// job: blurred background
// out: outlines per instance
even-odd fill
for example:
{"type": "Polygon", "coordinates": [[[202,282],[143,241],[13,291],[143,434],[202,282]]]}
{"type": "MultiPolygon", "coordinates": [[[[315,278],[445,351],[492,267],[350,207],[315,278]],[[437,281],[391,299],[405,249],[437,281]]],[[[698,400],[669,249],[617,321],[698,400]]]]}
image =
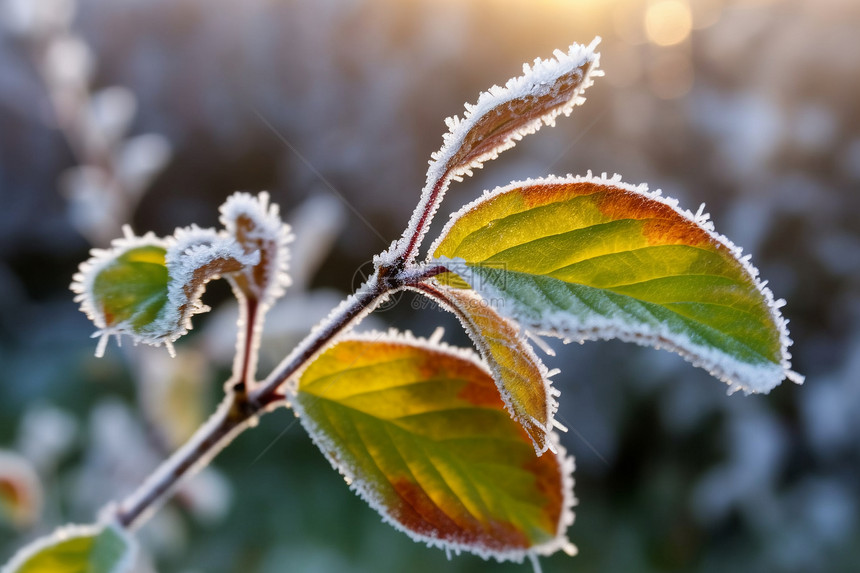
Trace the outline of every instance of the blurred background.
{"type": "MultiPolygon", "coordinates": [[[[482,190],[534,175],[604,172],[662,189],[693,211],[704,201],[718,228],[748,251],[777,296],[787,298],[796,370],[808,376],[803,387],[787,383],[766,396],[726,396],[725,386],[671,354],[610,342],[555,347],[562,420],[570,429],[562,442],[576,457],[577,518],[569,533],[581,555],[541,559],[545,571],[616,572],[689,571],[854,572],[860,560],[860,69],[860,4],[855,0],[105,0],[0,0],[0,562],[28,540],[65,522],[90,522],[102,505],[127,493],[205,418],[218,400],[232,360],[235,314],[226,285],[212,284],[205,299],[216,311],[199,317],[172,361],[163,349],[110,346],[104,359],[94,359],[93,327],[79,310],[67,285],[92,246],[106,246],[124,224],[163,235],[190,223],[216,225],[218,205],[234,190],[269,190],[295,228],[294,285],[267,321],[262,374],[367,273],[369,258],[398,236],[419,196],[429,155],[441,145],[444,121],[487,88],[521,72],[521,63],[600,35],[604,71],[573,116],[533,136],[450,191],[436,226],[482,190]]],[[[473,556],[447,557],[394,531],[350,491],[286,410],[241,437],[142,530],[137,573],[530,571],[529,565],[487,563],[473,556]]],[[[424,337],[443,324],[449,343],[469,344],[451,317],[406,295],[371,317],[367,326],[407,328],[424,337]]]]}

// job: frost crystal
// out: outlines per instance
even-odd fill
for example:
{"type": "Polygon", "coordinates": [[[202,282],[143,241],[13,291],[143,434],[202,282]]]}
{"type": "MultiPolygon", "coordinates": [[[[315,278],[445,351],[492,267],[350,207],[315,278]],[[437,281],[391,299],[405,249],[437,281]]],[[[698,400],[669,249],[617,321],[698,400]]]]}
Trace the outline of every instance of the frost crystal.
{"type": "MultiPolygon", "coordinates": [[[[574,508],[578,502],[573,493],[575,462],[561,444],[556,432],[549,432],[550,449],[557,458],[561,479],[561,508],[554,538],[526,549],[497,550],[480,544],[470,544],[454,542],[416,532],[402,524],[391,511],[382,492],[374,484],[372,480],[363,479],[363,470],[338,457],[339,445],[329,438],[316,420],[305,413],[301,401],[294,398],[297,387],[290,387],[294,399],[290,401],[298,418],[313,440],[332,465],[344,478],[350,489],[354,491],[370,506],[379,513],[385,523],[404,533],[417,542],[423,542],[429,547],[436,547],[458,555],[462,552],[474,553],[487,561],[492,558],[499,562],[512,561],[521,563],[528,558],[533,564],[537,556],[547,556],[561,550],[570,555],[576,554],[577,550],[567,537],[566,531],[574,522],[574,508]]],[[[369,331],[362,333],[352,333],[340,338],[338,342],[351,341],[362,341],[405,344],[422,347],[435,352],[442,352],[473,363],[490,376],[488,365],[472,349],[460,348],[414,336],[411,332],[390,329],[386,332],[369,331]]]]}
{"type": "Polygon", "coordinates": [[[224,274],[240,271],[245,267],[259,263],[259,253],[247,253],[231,238],[210,229],[201,229],[195,226],[176,230],[174,236],[162,240],[151,233],[137,238],[127,226],[123,228],[125,237],[113,241],[111,249],[94,249],[89,260],[81,264],[70,288],[77,294],[75,301],[81,303],[81,309],[99,329],[93,336],[101,337],[95,355],[103,356],[108,337],[129,334],[135,341],[157,346],[165,344],[172,353],[172,343],[191,329],[191,316],[210,310],[200,300],[206,283],[224,274]]]}
{"type": "Polygon", "coordinates": [[[226,230],[243,248],[247,255],[259,251],[261,260],[256,265],[247,267],[232,277],[233,281],[241,282],[240,287],[243,291],[247,289],[266,307],[270,306],[276,299],[284,294],[285,288],[291,284],[288,273],[289,251],[287,246],[294,238],[290,231],[290,227],[281,220],[278,206],[269,202],[269,194],[263,191],[256,197],[242,192],[231,195],[220,208],[221,215],[220,219],[226,230]]]}
{"type": "MultiPolygon", "coordinates": [[[[787,321],[779,311],[786,301],[774,298],[773,293],[759,277],[759,272],[750,262],[750,255],[744,255],[741,249],[724,236],[716,232],[702,205],[696,213],[680,208],[676,200],[662,196],[660,191],[649,191],[646,185],[633,186],[622,182],[619,175],[594,177],[590,172],[585,176],[550,177],[520,181],[487,192],[452,215],[450,220],[430,249],[430,254],[435,251],[461,217],[486,202],[513,189],[545,185],[567,185],[585,182],[622,189],[668,206],[683,218],[695,224],[714,241],[726,249],[741,266],[763,298],[779,337],[781,356],[778,363],[756,364],[741,361],[721,351],[697,342],[663,325],[655,325],[639,321],[628,322],[622,315],[610,318],[595,314],[583,321],[572,314],[556,309],[550,303],[539,317],[524,314],[516,305],[506,305],[505,314],[538,333],[579,341],[601,339],[616,339],[641,345],[667,349],[677,353],[695,366],[701,367],[729,385],[729,394],[742,389],[746,393],[767,393],[785,378],[799,384],[803,382],[803,376],[791,370],[791,355],[788,349],[792,343],[788,333],[787,321]]],[[[483,281],[480,288],[482,296],[488,299],[507,297],[488,281],[483,281]]],[[[467,264],[465,260],[434,259],[429,255],[428,261],[451,265],[451,268],[464,268],[467,264]]]]}
{"type": "Polygon", "coordinates": [[[566,53],[556,49],[553,58],[545,60],[537,58],[532,66],[523,64],[523,75],[509,80],[504,87],[494,86],[482,93],[474,105],[467,104],[463,118],[456,116],[445,119],[449,131],[443,135],[443,147],[432,155],[421,199],[400,242],[414,239],[419,243],[441,201],[450,180],[462,180],[463,175],[472,175],[472,170],[483,167],[483,162],[494,159],[503,151],[511,148],[522,138],[537,131],[544,125],[553,126],[560,113],[568,116],[575,106],[584,103],[583,91],[593,84],[593,78],[604,74],[599,68],[599,54],[594,51],[601,38],[597,38],[587,46],[572,44],[566,53]]]}

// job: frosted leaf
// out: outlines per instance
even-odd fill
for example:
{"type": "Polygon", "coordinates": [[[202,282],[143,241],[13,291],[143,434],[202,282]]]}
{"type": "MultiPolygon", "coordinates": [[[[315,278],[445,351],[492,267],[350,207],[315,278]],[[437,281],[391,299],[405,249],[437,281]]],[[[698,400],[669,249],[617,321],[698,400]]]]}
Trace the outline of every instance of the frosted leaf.
{"type": "Polygon", "coordinates": [[[488,559],[521,561],[532,556],[574,550],[565,533],[573,521],[573,462],[552,434],[552,452],[536,458],[531,441],[523,428],[509,417],[485,364],[472,352],[394,331],[347,336],[329,348],[301,373],[291,401],[302,424],[335,468],[343,475],[347,484],[382,515],[382,519],[415,540],[458,554],[464,550],[488,559]]]}
{"type": "Polygon", "coordinates": [[[290,231],[290,227],[281,220],[278,206],[269,202],[269,194],[263,191],[255,197],[248,193],[239,192],[232,194],[220,208],[221,215],[220,219],[227,232],[244,250],[246,254],[260,252],[260,262],[232,276],[231,280],[237,285],[242,292],[253,295],[263,306],[268,307],[279,297],[283,295],[286,287],[290,285],[290,279],[287,273],[289,258],[289,251],[287,246],[294,238],[290,231]]]}
{"type": "Polygon", "coordinates": [[[151,233],[137,238],[127,226],[124,238],[114,240],[110,249],[93,249],[91,258],[82,264],[71,286],[82,309],[99,329],[94,336],[102,337],[96,352],[101,357],[109,336],[131,335],[134,341],[158,346],[165,343],[172,352],[172,342],[189,331],[192,316],[209,310],[200,300],[207,282],[224,274],[237,272],[247,266],[259,263],[259,253],[247,253],[232,239],[209,229],[193,227],[177,230],[174,236],[162,240],[151,233]]]}
{"type": "Polygon", "coordinates": [[[785,301],[776,300],[742,250],[718,232],[701,207],[696,214],[679,207],[676,201],[644,187],[625,184],[617,177],[594,177],[590,174],[584,177],[552,177],[515,183],[486,194],[456,213],[431,248],[434,262],[446,265],[455,274],[436,278],[459,288],[474,288],[487,300],[504,299],[503,313],[533,331],[579,341],[612,338],[674,351],[728,384],[731,391],[767,392],[786,378],[800,384],[804,378],[791,370],[787,324],[780,311],[785,301]]]}
{"type": "Polygon", "coordinates": [[[438,284],[416,286],[418,291],[435,299],[446,309],[456,315],[489,367],[506,408],[511,415],[524,429],[533,443],[536,453],[540,455],[553,447],[551,433],[556,424],[554,416],[558,408],[556,397],[560,392],[552,387],[549,379],[551,374],[522,335],[517,325],[499,314],[494,307],[503,301],[484,299],[474,291],[454,288],[438,284]]]}
{"type": "Polygon", "coordinates": [[[501,152],[514,146],[519,139],[538,130],[542,125],[553,126],[558,115],[569,115],[574,107],[584,102],[581,92],[592,84],[600,56],[594,52],[598,39],[587,46],[573,44],[566,53],[556,49],[553,59],[536,59],[533,66],[524,63],[523,75],[509,80],[503,88],[496,86],[481,94],[475,105],[467,105],[463,118],[455,117],[445,120],[449,130],[444,136],[444,145],[433,157],[428,173],[428,183],[437,181],[445,176],[456,177],[471,173],[472,169],[481,167],[483,161],[493,159],[501,152]]]}
{"type": "Polygon", "coordinates": [[[68,525],[55,530],[51,535],[38,539],[22,549],[3,567],[0,573],[43,573],[49,571],[53,573],[124,573],[131,570],[136,552],[136,545],[133,539],[118,525],[111,523],[96,525],[68,525]]]}
{"type": "Polygon", "coordinates": [[[465,175],[471,175],[474,169],[482,167],[484,161],[494,159],[503,151],[509,149],[525,136],[534,133],[544,125],[553,126],[559,114],[569,115],[574,107],[585,102],[582,92],[593,83],[593,78],[603,74],[598,68],[600,55],[594,51],[599,41],[597,37],[589,46],[572,44],[566,53],[556,49],[553,58],[544,60],[537,57],[532,66],[524,64],[523,75],[509,80],[504,87],[494,86],[480,95],[476,104],[467,106],[463,118],[457,116],[445,119],[448,129],[441,149],[432,155],[421,199],[404,234],[404,240],[410,240],[410,247],[421,240],[438,206],[451,179],[460,180],[465,175]]]}

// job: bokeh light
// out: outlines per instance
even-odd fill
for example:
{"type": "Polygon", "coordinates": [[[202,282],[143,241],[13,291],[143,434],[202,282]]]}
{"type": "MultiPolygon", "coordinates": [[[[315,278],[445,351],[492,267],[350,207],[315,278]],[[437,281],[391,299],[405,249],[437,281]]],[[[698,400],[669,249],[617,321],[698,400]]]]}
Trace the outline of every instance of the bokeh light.
{"type": "Polygon", "coordinates": [[[689,4],[683,0],[659,0],[648,6],[645,17],[645,27],[649,39],[656,44],[662,46],[671,46],[682,42],[688,38],[691,32],[693,23],[689,4]]]}

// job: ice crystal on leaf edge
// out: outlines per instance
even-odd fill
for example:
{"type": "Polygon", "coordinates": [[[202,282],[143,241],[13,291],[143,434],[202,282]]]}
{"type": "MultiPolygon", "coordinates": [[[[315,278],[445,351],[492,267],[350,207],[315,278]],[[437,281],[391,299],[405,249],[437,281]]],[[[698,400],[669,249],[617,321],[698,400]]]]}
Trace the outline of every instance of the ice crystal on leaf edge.
{"type": "MultiPolygon", "coordinates": [[[[779,336],[781,357],[780,364],[758,367],[727,358],[721,352],[711,350],[669,331],[625,331],[624,326],[616,321],[599,318],[588,324],[579,323],[563,312],[542,315],[540,325],[533,325],[515,312],[509,312],[508,316],[535,330],[537,334],[555,336],[567,341],[574,340],[616,339],[641,345],[672,350],[694,365],[705,368],[711,374],[729,385],[729,394],[742,390],[746,393],[767,393],[785,378],[801,385],[805,378],[791,369],[791,355],[788,349],[793,344],[787,329],[788,322],[779,310],[786,304],[784,299],[775,299],[766,282],[760,279],[758,269],[751,264],[751,255],[744,255],[743,250],[723,235],[717,232],[703,205],[694,213],[679,206],[677,200],[663,196],[660,190],[649,191],[646,184],[632,185],[623,182],[619,174],[609,178],[605,173],[597,178],[589,171],[585,176],[555,176],[517,181],[484,193],[452,215],[443,230],[430,248],[427,260],[432,263],[453,264],[453,268],[461,268],[467,264],[465,260],[444,258],[437,259],[432,256],[460,217],[495,197],[521,187],[558,184],[592,183],[622,189],[668,206],[677,214],[701,228],[714,241],[727,249],[750,277],[766,304],[779,336]]],[[[492,285],[484,284],[482,294],[485,298],[504,297],[504,293],[497,292],[492,285]]]]}
{"type": "MultiPolygon", "coordinates": [[[[298,383],[288,386],[288,395],[295,414],[316,445],[332,465],[343,477],[349,488],[379,514],[384,522],[407,535],[416,542],[424,542],[427,546],[443,549],[448,556],[465,552],[474,554],[486,560],[492,558],[499,562],[511,561],[520,563],[528,557],[536,571],[540,570],[537,557],[552,555],[560,550],[572,556],[577,554],[578,548],[567,538],[566,531],[573,524],[575,517],[573,508],[579,503],[573,492],[575,463],[573,458],[562,445],[558,433],[550,432],[548,437],[552,442],[551,450],[557,458],[561,475],[562,497],[561,509],[554,539],[527,549],[515,549],[500,551],[481,546],[452,542],[424,535],[409,529],[395,519],[389,512],[379,494],[351,469],[339,461],[331,452],[337,452],[337,445],[329,442],[322,429],[311,417],[307,416],[295,394],[298,390],[298,383]]],[[[474,364],[492,378],[492,372],[479,355],[472,349],[452,346],[438,340],[438,330],[430,339],[417,337],[409,331],[401,331],[391,328],[387,332],[369,331],[349,334],[339,337],[328,348],[340,342],[357,341],[402,344],[426,348],[431,351],[444,353],[474,364]]],[[[297,373],[293,380],[299,380],[303,373],[297,373]]]]}

